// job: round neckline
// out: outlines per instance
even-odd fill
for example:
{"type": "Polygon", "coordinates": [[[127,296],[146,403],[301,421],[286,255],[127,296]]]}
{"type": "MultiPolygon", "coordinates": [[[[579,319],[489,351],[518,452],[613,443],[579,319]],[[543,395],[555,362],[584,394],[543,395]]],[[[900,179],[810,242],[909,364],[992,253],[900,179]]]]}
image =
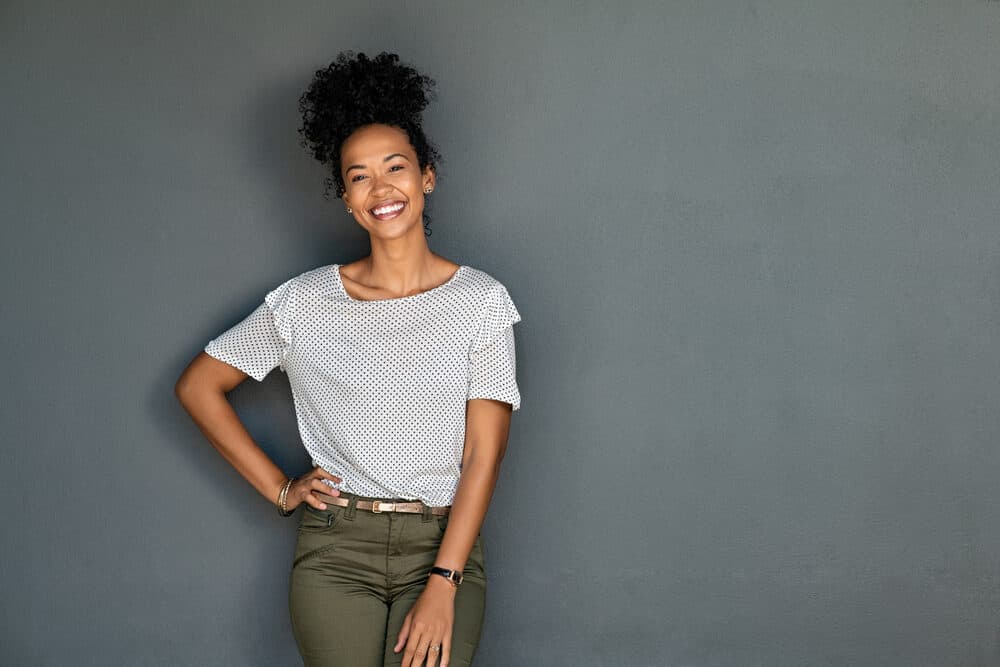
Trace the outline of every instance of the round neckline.
{"type": "Polygon", "coordinates": [[[353,303],[386,303],[399,302],[423,297],[446,287],[453,283],[465,269],[466,265],[460,265],[447,280],[439,285],[415,294],[399,297],[383,299],[356,299],[349,294],[343,284],[340,273],[340,264],[333,264],[333,270],[337,285],[341,293],[345,296],[347,300],[353,303]]]}

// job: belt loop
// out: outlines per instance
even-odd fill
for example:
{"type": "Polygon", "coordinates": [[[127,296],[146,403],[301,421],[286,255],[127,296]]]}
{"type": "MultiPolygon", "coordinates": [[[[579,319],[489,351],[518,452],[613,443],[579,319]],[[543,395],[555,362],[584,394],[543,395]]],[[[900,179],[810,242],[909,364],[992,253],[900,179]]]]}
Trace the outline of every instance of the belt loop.
{"type": "Polygon", "coordinates": [[[357,495],[351,494],[349,499],[349,503],[344,513],[344,517],[345,519],[353,521],[355,517],[356,506],[357,502],[357,495]]]}
{"type": "Polygon", "coordinates": [[[422,522],[425,523],[431,520],[433,516],[431,511],[431,507],[425,503],[422,503],[423,507],[422,518],[422,522]]]}

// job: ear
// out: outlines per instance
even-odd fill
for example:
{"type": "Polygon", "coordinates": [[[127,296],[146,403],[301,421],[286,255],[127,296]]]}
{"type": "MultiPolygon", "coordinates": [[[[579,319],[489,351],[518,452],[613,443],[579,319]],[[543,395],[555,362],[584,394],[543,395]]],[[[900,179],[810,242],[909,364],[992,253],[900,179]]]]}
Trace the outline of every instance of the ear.
{"type": "Polygon", "coordinates": [[[427,165],[423,171],[422,186],[423,190],[434,189],[436,185],[436,173],[431,165],[427,165]]]}

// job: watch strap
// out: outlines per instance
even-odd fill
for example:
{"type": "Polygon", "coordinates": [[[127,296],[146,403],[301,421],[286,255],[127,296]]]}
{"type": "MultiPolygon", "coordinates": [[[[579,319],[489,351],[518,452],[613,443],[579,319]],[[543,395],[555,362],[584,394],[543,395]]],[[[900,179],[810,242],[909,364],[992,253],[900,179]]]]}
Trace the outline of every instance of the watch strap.
{"type": "Polygon", "coordinates": [[[430,574],[432,575],[436,574],[444,577],[456,587],[461,584],[463,580],[463,576],[460,571],[443,568],[434,565],[430,570],[430,574]]]}

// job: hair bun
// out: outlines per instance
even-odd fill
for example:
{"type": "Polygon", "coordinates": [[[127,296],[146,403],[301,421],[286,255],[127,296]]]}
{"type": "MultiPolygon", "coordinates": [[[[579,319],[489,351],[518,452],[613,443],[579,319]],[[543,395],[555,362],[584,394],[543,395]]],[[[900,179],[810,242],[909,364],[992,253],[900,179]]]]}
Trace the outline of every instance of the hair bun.
{"type": "Polygon", "coordinates": [[[371,123],[381,123],[403,127],[420,127],[422,113],[431,99],[435,82],[412,67],[401,62],[397,54],[382,52],[371,59],[363,53],[341,52],[330,65],[316,71],[314,79],[298,101],[304,123],[299,132],[303,138],[303,145],[310,148],[315,158],[324,163],[338,161],[340,144],[357,128],[371,123]]]}
{"type": "Polygon", "coordinates": [[[402,64],[397,54],[383,52],[370,59],[362,52],[352,59],[349,53],[341,54],[333,65],[327,68],[327,72],[333,72],[340,68],[344,70],[344,95],[349,106],[363,116],[363,120],[371,122],[382,122],[405,119],[411,121],[419,121],[420,114],[428,106],[435,82],[428,77],[420,74],[412,67],[402,64]]]}

